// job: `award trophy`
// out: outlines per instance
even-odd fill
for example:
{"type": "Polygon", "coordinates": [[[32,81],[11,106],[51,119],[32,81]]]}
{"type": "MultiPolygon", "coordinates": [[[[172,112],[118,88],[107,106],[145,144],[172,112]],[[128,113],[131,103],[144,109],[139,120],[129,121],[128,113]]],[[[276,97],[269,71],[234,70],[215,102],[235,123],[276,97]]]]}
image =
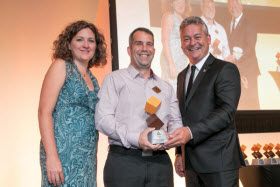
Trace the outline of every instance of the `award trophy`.
{"type": "Polygon", "coordinates": [[[245,153],[246,146],[244,145],[241,146],[242,155],[243,155],[246,166],[250,165],[247,159],[247,155],[245,153]]]}
{"type": "Polygon", "coordinates": [[[275,157],[275,155],[272,150],[274,148],[274,144],[270,143],[269,144],[265,144],[265,146],[263,148],[264,152],[265,150],[264,155],[268,158],[264,159],[265,164],[268,165],[278,164],[279,160],[278,162],[277,159],[273,158],[275,157]]]}
{"type": "Polygon", "coordinates": [[[275,158],[278,162],[279,165],[280,163],[280,158],[279,160],[280,156],[280,144],[277,144],[274,149],[278,151],[275,153],[278,157],[279,158],[275,158]]]}
{"type": "Polygon", "coordinates": [[[252,155],[253,155],[255,159],[253,159],[251,165],[264,165],[264,160],[262,159],[260,159],[264,156],[259,152],[262,146],[258,143],[259,144],[254,144],[252,148],[250,149],[253,151],[252,155]]]}
{"type": "Polygon", "coordinates": [[[158,99],[153,96],[152,95],[146,103],[145,110],[145,111],[151,115],[145,120],[149,128],[150,127],[154,127],[155,129],[155,130],[149,133],[148,136],[148,140],[149,140],[151,144],[162,144],[166,142],[167,140],[166,134],[165,134],[164,130],[160,130],[160,129],[164,124],[157,116],[155,113],[159,109],[161,102],[162,101],[158,99]]]}

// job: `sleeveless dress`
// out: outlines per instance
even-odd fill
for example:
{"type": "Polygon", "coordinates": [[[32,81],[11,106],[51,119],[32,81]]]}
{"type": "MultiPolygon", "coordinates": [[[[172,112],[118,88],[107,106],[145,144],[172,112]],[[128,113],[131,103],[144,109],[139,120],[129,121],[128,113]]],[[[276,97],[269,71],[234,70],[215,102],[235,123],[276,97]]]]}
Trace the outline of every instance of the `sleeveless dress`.
{"type": "MultiPolygon", "coordinates": [[[[97,94],[99,90],[99,86],[95,77],[91,73],[89,69],[88,72],[92,80],[94,87],[94,91],[89,90],[86,83],[82,77],[75,63],[64,62],[66,63],[66,77],[65,82],[59,94],[57,102],[52,115],[53,119],[55,139],[59,158],[62,164],[65,181],[65,185],[60,185],[64,187],[96,187],[96,157],[97,149],[98,133],[95,129],[94,116],[95,106],[98,101],[97,94]]],[[[46,168],[46,156],[42,141],[40,143],[40,162],[42,174],[41,187],[49,187],[54,186],[48,183],[46,168]]]]}
{"type": "MultiPolygon", "coordinates": [[[[180,73],[183,69],[187,67],[188,62],[188,58],[186,56],[183,52],[181,48],[180,27],[181,22],[178,18],[174,12],[173,17],[173,26],[170,34],[169,41],[172,57],[176,67],[177,71],[177,73],[180,73]]],[[[166,81],[170,83],[176,91],[177,89],[177,78],[173,79],[170,78],[169,64],[167,59],[164,53],[162,50],[160,59],[161,69],[161,78],[166,81]]]]}

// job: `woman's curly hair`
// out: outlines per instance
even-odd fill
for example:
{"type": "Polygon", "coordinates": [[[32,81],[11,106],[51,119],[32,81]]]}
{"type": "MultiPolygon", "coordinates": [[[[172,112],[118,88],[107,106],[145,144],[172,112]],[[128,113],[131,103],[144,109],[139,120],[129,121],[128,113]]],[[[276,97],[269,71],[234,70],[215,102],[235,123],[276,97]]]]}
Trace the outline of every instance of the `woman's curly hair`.
{"type": "Polygon", "coordinates": [[[106,45],[104,37],[92,23],[89,23],[85,21],[81,20],[70,24],[65,29],[58,37],[53,43],[53,48],[54,52],[52,58],[55,59],[60,58],[69,62],[73,62],[73,56],[71,50],[69,49],[69,45],[71,41],[76,35],[80,30],[87,28],[91,29],[95,36],[96,44],[96,49],[93,58],[89,61],[88,68],[94,67],[101,66],[105,65],[107,62],[107,58],[106,60],[107,55],[106,51],[107,49],[107,45],[106,45]]]}

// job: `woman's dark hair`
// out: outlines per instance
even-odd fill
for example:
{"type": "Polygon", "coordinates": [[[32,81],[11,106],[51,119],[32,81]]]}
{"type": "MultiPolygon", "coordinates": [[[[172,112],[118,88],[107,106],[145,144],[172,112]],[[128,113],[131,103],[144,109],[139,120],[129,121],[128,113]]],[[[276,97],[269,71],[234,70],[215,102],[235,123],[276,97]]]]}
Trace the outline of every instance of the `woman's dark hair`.
{"type": "Polygon", "coordinates": [[[91,29],[95,36],[96,44],[96,48],[95,53],[92,59],[89,61],[88,68],[100,66],[105,65],[107,62],[107,54],[106,52],[107,48],[104,37],[93,24],[82,20],[83,21],[79,21],[72,23],[66,27],[58,37],[53,43],[53,48],[54,52],[52,58],[55,59],[60,58],[69,62],[73,62],[73,58],[71,50],[69,49],[69,45],[71,41],[76,35],[80,30],[87,28],[91,29]]]}

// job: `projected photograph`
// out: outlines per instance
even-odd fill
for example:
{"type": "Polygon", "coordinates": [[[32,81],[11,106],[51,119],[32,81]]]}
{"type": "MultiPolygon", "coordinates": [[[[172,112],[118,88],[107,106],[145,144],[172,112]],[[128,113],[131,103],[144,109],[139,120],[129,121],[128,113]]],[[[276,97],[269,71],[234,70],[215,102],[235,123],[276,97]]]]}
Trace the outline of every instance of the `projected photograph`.
{"type": "Polygon", "coordinates": [[[135,28],[139,26],[149,27],[155,35],[155,42],[156,54],[152,66],[153,70],[163,79],[170,83],[176,89],[177,84],[176,80],[179,72],[186,68],[189,62],[186,56],[182,53],[179,27],[183,19],[189,16],[200,16],[207,24],[211,40],[210,52],[217,58],[231,62],[236,64],[240,72],[242,90],[238,110],[276,110],[280,109],[280,27],[278,19],[280,10],[280,2],[261,0],[236,1],[238,4],[225,0],[147,0],[141,3],[133,0],[125,4],[117,1],[117,17],[119,40],[120,68],[125,68],[129,62],[124,50],[127,46],[127,38],[130,32],[135,28]],[[129,29],[125,31],[129,22],[129,29]]]}

